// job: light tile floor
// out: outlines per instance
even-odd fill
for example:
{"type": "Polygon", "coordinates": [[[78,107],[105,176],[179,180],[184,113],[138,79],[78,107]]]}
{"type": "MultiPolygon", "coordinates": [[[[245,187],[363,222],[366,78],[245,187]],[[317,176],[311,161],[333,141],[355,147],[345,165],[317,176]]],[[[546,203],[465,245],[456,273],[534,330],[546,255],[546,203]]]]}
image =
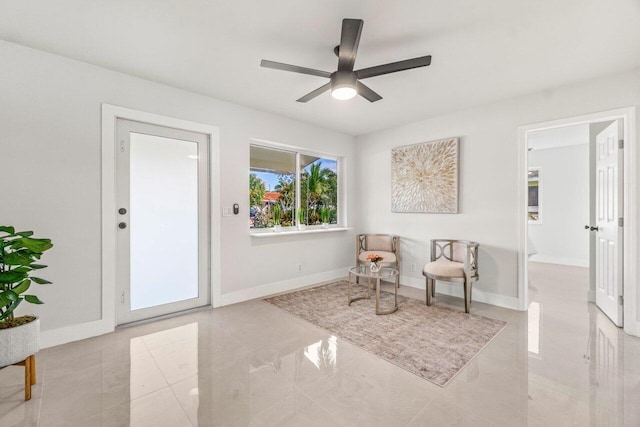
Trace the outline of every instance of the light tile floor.
{"type": "MultiPolygon", "coordinates": [[[[43,350],[37,355],[39,376],[32,401],[23,402],[22,368],[11,367],[0,370],[0,426],[289,426],[464,426],[640,426],[640,339],[628,336],[613,325],[593,304],[586,303],[587,269],[532,263],[530,269],[531,310],[527,314],[473,302],[472,312],[507,321],[509,325],[443,389],[330,335],[259,300],[191,314],[124,329],[108,335],[43,350]]],[[[435,302],[462,309],[462,300],[438,295],[435,302]]],[[[424,291],[401,286],[402,294],[424,299],[424,291]]]]}

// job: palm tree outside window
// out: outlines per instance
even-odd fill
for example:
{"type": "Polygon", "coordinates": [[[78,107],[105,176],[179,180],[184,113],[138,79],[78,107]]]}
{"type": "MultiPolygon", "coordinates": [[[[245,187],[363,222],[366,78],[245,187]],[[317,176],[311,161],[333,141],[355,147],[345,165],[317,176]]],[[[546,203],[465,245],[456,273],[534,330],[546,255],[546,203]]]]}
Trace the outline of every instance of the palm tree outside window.
{"type": "Polygon", "coordinates": [[[279,204],[282,215],[281,223],[283,227],[292,227],[298,225],[313,226],[322,224],[322,211],[328,212],[329,224],[338,224],[338,159],[323,156],[256,145],[250,145],[249,193],[250,211],[249,226],[254,229],[267,228],[273,225],[272,209],[275,204],[279,204]]]}

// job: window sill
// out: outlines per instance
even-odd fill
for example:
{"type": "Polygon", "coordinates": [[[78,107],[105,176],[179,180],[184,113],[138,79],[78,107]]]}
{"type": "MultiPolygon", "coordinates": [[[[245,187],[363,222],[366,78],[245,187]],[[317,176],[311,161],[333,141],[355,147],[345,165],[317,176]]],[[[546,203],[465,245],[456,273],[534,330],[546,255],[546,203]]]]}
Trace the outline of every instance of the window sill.
{"type": "Polygon", "coordinates": [[[352,230],[352,228],[346,227],[332,227],[328,228],[321,228],[301,230],[291,230],[275,232],[273,230],[257,231],[251,231],[251,237],[262,238],[284,236],[299,235],[319,233],[337,232],[344,231],[352,230]]]}

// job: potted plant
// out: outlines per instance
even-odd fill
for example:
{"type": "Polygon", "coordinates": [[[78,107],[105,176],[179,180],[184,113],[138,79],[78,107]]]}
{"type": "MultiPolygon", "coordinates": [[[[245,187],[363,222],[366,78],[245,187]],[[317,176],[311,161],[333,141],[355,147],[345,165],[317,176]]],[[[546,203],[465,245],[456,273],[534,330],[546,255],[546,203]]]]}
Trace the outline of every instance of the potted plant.
{"type": "Polygon", "coordinates": [[[274,226],[273,227],[274,232],[279,232],[281,229],[281,223],[282,211],[281,207],[279,203],[277,203],[273,206],[272,211],[272,217],[274,226]]]}
{"type": "Polygon", "coordinates": [[[324,228],[328,228],[329,223],[330,219],[330,213],[329,209],[325,207],[320,210],[320,214],[322,222],[322,227],[324,228]]]}
{"type": "Polygon", "coordinates": [[[35,305],[44,303],[35,295],[27,293],[33,283],[40,285],[51,284],[47,280],[31,275],[36,270],[46,268],[46,265],[36,263],[45,251],[49,250],[53,246],[50,239],[40,238],[33,238],[33,231],[22,231],[16,232],[14,227],[8,226],[0,226],[0,343],[0,367],[6,366],[24,361],[39,350],[39,320],[36,316],[30,315],[16,317],[13,312],[24,301],[35,305]]]}
{"type": "Polygon", "coordinates": [[[300,209],[299,209],[297,213],[298,221],[298,226],[299,230],[304,230],[306,229],[305,220],[305,212],[302,208],[300,209]]]}

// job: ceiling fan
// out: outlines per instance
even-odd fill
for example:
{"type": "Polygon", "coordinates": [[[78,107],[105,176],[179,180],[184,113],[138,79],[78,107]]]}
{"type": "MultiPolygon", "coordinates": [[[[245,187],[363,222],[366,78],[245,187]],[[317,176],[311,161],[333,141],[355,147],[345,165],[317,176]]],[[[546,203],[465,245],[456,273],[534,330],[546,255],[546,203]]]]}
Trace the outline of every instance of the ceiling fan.
{"type": "Polygon", "coordinates": [[[430,65],[431,61],[431,55],[386,64],[357,70],[353,70],[364,21],[360,19],[343,19],[340,45],[334,48],[334,52],[338,58],[338,70],[332,73],[324,71],[266,60],[261,61],[261,67],[276,69],[322,77],[329,78],[330,82],[298,99],[297,102],[306,102],[329,90],[334,98],[344,100],[353,98],[357,93],[372,103],[383,98],[360,81],[367,78],[430,65]]]}

